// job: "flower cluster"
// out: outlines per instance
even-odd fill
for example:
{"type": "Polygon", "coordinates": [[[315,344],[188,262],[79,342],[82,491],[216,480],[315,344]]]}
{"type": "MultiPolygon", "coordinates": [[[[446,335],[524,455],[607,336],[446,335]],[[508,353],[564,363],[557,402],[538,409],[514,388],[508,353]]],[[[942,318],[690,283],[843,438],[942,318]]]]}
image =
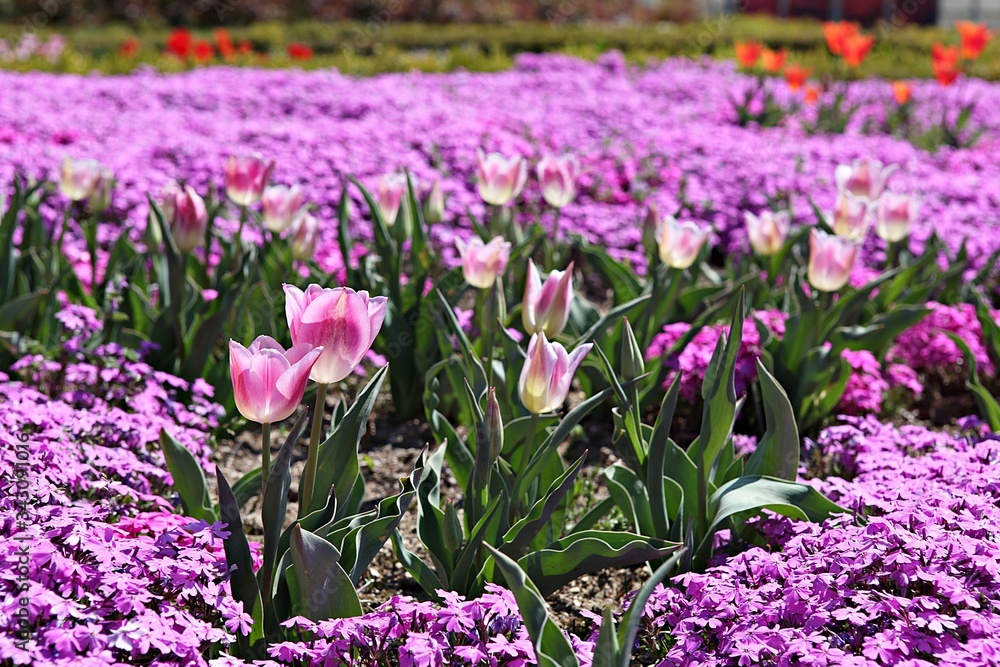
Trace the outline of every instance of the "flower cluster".
{"type": "MultiPolygon", "coordinates": [[[[790,191],[792,224],[814,223],[810,197],[821,210],[834,210],[836,166],[865,156],[902,167],[893,177],[893,187],[922,198],[921,215],[910,236],[917,252],[934,230],[955,249],[967,236],[973,264],[979,267],[1000,244],[996,236],[979,232],[996,215],[1000,167],[990,159],[1000,125],[1000,86],[976,80],[940,92],[935,82],[913,82],[913,122],[936,123],[944,111],[958,108],[965,97],[979,99],[969,122],[983,133],[977,147],[931,153],[889,136],[862,134],[861,125],[883,113],[892,95],[884,81],[850,82],[845,103],[861,105],[847,134],[803,135],[795,122],[765,131],[726,123],[725,111],[731,93],[750,79],[727,64],[675,59],[634,71],[611,55],[594,64],[555,55],[523,55],[513,70],[487,75],[406,73],[359,79],[334,73],[211,68],[171,76],[142,71],[113,79],[0,72],[0,182],[8,183],[15,169],[42,178],[67,154],[79,158],[98,156],[123,184],[112,205],[115,221],[99,234],[101,256],[108,252],[122,220],[138,240],[147,217],[146,192],[157,193],[169,179],[183,176],[196,192],[224,191],[219,167],[231,153],[260,153],[276,160],[282,173],[296,176],[319,221],[335,221],[340,192],[349,173],[365,184],[405,166],[420,183],[438,182],[445,197],[444,219],[431,230],[432,239],[455,265],[454,239],[469,237],[465,210],[482,219],[487,209],[477,190],[477,150],[488,136],[486,151],[523,156],[535,172],[543,156],[573,152],[579,163],[575,198],[560,210],[560,233],[599,242],[643,271],[646,262],[639,221],[650,203],[667,212],[686,206],[684,216],[711,227],[723,252],[747,253],[744,210],[758,212],[790,191]],[[102,115],[109,104],[119,110],[118,121],[109,124],[102,115]],[[579,90],[604,90],[601,96],[578,95],[579,90]],[[309,119],[324,118],[320,131],[309,119]],[[256,90],[276,91],[262,99],[256,90]]],[[[315,258],[325,271],[342,269],[336,225],[324,224],[319,231],[315,258]]],[[[518,197],[520,217],[529,225],[542,207],[543,187],[531,179],[518,197]]],[[[352,235],[361,242],[373,238],[365,204],[352,188],[352,235]]],[[[859,261],[881,266],[884,250],[878,239],[870,238],[860,250],[859,261]]],[[[46,207],[42,214],[56,222],[63,211],[46,207]]],[[[542,225],[554,225],[554,210],[545,210],[542,225]]]]}
{"type": "Polygon", "coordinates": [[[915,326],[907,330],[900,335],[889,355],[893,360],[914,370],[944,380],[956,375],[964,363],[963,352],[945,332],[956,334],[968,345],[982,374],[991,375],[994,371],[994,365],[987,351],[980,321],[977,317],[975,307],[970,304],[947,305],[928,301],[929,314],[915,326]]]}
{"type": "Polygon", "coordinates": [[[960,665],[987,664],[1000,650],[1000,619],[992,602],[1000,593],[1000,565],[997,461],[1000,456],[1000,440],[990,439],[978,442],[912,427],[894,428],[870,418],[850,420],[825,432],[814,446],[827,456],[839,457],[857,477],[813,481],[842,505],[869,513],[867,522],[860,523],[847,514],[820,524],[774,518],[761,521],[758,529],[779,552],[754,547],[704,574],[685,575],[677,580],[678,587],[660,588],[647,605],[641,645],[655,655],[662,667],[696,665],[960,665]]]}
{"type": "Polygon", "coordinates": [[[175,422],[169,415],[173,390],[161,376],[144,378],[147,390],[131,396],[128,408],[116,407],[94,396],[84,409],[47,396],[24,384],[0,378],[0,467],[9,472],[0,479],[0,562],[0,661],[16,664],[52,665],[125,663],[204,665],[208,656],[230,641],[230,632],[245,615],[229,593],[222,544],[225,526],[192,521],[175,513],[166,493],[172,481],[157,447],[161,428],[168,428],[207,468],[210,451],[204,429],[175,422]]]}

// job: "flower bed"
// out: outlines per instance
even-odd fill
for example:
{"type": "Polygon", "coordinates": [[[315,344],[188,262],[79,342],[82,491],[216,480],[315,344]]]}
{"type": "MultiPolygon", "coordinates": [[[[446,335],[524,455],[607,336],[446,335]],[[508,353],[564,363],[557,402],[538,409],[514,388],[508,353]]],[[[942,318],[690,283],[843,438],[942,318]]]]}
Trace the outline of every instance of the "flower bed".
{"type": "MultiPolygon", "coordinates": [[[[824,210],[833,206],[835,166],[863,155],[899,165],[892,188],[918,195],[924,202],[913,236],[919,243],[935,231],[955,249],[965,237],[977,266],[999,245],[991,230],[1000,208],[1000,176],[993,156],[1000,126],[1000,86],[972,79],[942,90],[933,82],[914,83],[915,121],[935,123],[945,108],[957,109],[964,99],[978,99],[971,123],[986,132],[974,148],[929,154],[899,139],[857,133],[866,117],[883,115],[892,93],[886,81],[852,82],[848,97],[862,104],[851,131],[843,135],[805,135],[794,121],[786,128],[737,127],[730,102],[733,92],[752,85],[753,77],[735,72],[731,64],[676,59],[646,68],[632,68],[612,53],[593,64],[563,56],[523,55],[514,70],[491,74],[404,74],[355,79],[331,71],[309,72],[216,68],[167,76],[148,71],[112,78],[0,73],[0,87],[7,91],[0,103],[0,182],[8,183],[13,170],[52,175],[63,155],[100,158],[120,181],[112,203],[112,215],[136,230],[146,225],[146,192],[156,195],[170,178],[184,178],[204,195],[211,185],[221,190],[221,169],[229,153],[258,151],[277,161],[274,183],[301,182],[321,221],[332,222],[346,175],[352,174],[373,188],[375,177],[406,166],[425,187],[439,177],[448,200],[444,222],[433,227],[432,237],[451,253],[455,234],[468,238],[464,211],[480,215],[485,210],[472,185],[476,150],[487,137],[486,148],[534,157],[568,150],[579,156],[583,169],[579,198],[563,210],[561,229],[607,245],[642,268],[640,221],[652,201],[665,213],[686,202],[690,216],[713,225],[723,251],[744,253],[747,247],[742,211],[758,209],[789,194],[797,223],[814,221],[808,197],[824,210]]],[[[322,225],[317,259],[327,272],[341,268],[334,223],[322,225]]],[[[354,232],[360,239],[372,239],[362,200],[354,191],[354,232]]],[[[525,220],[534,220],[541,200],[537,189],[527,188],[525,220]]],[[[881,264],[883,245],[870,239],[863,254],[870,264],[881,264]]],[[[782,82],[773,82],[776,95],[790,103],[797,96],[782,82]]],[[[107,225],[99,236],[106,250],[118,232],[117,225],[107,225]]],[[[808,106],[791,118],[808,118],[808,106]]]]}

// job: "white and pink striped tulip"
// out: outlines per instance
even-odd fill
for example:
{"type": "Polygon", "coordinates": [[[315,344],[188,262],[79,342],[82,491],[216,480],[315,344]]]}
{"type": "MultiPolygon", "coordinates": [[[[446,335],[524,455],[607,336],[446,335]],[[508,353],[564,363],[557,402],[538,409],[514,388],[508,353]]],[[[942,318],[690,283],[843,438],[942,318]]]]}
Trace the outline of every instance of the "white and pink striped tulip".
{"type": "Polygon", "coordinates": [[[529,259],[526,287],[522,304],[522,320],[526,332],[530,335],[542,332],[551,339],[559,335],[567,325],[574,294],[572,281],[573,275],[573,262],[563,271],[554,270],[550,272],[543,283],[533,261],[529,259]]]}
{"type": "Polygon", "coordinates": [[[527,162],[523,157],[516,155],[509,158],[494,152],[487,155],[479,148],[477,154],[477,187],[480,195],[486,203],[496,206],[504,206],[518,196],[522,190],[527,180],[527,162]]]}
{"type": "Polygon", "coordinates": [[[547,341],[544,331],[533,335],[529,342],[527,353],[519,380],[519,392],[522,403],[531,413],[540,414],[558,409],[566,400],[574,374],[593,345],[589,343],[579,346],[569,355],[561,344],[547,341]]]}
{"type": "Polygon", "coordinates": [[[275,168],[275,162],[266,160],[259,154],[248,155],[230,156],[225,166],[225,186],[228,197],[239,206],[249,206],[262,198],[266,186],[275,168]]]}
{"type": "Polygon", "coordinates": [[[59,186],[62,194],[73,201],[81,201],[89,198],[94,192],[100,183],[104,170],[97,160],[74,160],[67,155],[61,165],[59,186]]]}
{"type": "Polygon", "coordinates": [[[888,242],[899,242],[908,236],[919,215],[920,203],[916,198],[903,194],[886,193],[880,200],[877,208],[876,231],[879,237],[888,242]]]}
{"type": "Polygon", "coordinates": [[[786,210],[775,213],[769,210],[764,210],[759,215],[755,215],[749,211],[745,212],[745,220],[750,243],[753,249],[761,256],[771,256],[781,250],[785,243],[790,229],[790,215],[786,210]]]}
{"type": "Polygon", "coordinates": [[[858,197],[862,197],[874,202],[880,198],[886,187],[888,179],[896,169],[896,165],[884,165],[879,161],[866,158],[855,160],[851,165],[844,164],[838,165],[835,170],[835,179],[837,187],[840,192],[846,192],[858,197]]]}
{"type": "Polygon", "coordinates": [[[279,233],[288,228],[299,212],[303,203],[303,192],[300,186],[296,185],[289,186],[277,185],[265,188],[261,197],[263,219],[266,227],[272,232],[279,233]]]}
{"type": "Polygon", "coordinates": [[[710,230],[701,228],[691,221],[681,223],[672,216],[667,216],[660,223],[657,235],[660,259],[669,267],[677,269],[686,269],[694,263],[710,234],[710,230]]]}
{"type": "Polygon", "coordinates": [[[506,269],[510,257],[511,243],[507,242],[501,237],[496,237],[486,244],[478,237],[474,237],[467,243],[460,239],[456,239],[456,245],[462,261],[463,275],[469,284],[480,289],[487,289],[491,287],[498,276],[502,275],[506,269]]]}
{"type": "Polygon", "coordinates": [[[810,284],[818,290],[826,292],[834,292],[842,288],[848,282],[858,254],[859,242],[813,229],[810,236],[810,252],[807,273],[810,284]]]}
{"type": "Polygon", "coordinates": [[[537,173],[543,198],[550,206],[561,209],[573,201],[577,192],[577,179],[579,175],[579,165],[574,156],[565,155],[560,157],[546,156],[541,159],[537,168],[537,173]]]}

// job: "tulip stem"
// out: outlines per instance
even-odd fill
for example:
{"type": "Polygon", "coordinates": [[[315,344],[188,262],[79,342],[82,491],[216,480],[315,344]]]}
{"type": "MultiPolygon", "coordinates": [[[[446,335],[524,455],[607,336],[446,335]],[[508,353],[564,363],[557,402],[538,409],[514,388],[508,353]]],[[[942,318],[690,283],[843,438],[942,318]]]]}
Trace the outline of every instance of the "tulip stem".
{"type": "Polygon", "coordinates": [[[551,270],[555,269],[559,258],[558,245],[559,230],[560,226],[561,211],[560,207],[555,209],[551,243],[551,253],[549,259],[550,264],[548,268],[551,270]]]}
{"type": "Polygon", "coordinates": [[[237,265],[242,263],[243,245],[243,232],[247,217],[248,210],[246,205],[240,207],[240,216],[239,225],[236,236],[235,242],[235,258],[237,265]]]}
{"type": "Polygon", "coordinates": [[[262,481],[262,496],[269,479],[271,463],[270,448],[271,423],[264,423],[262,426],[262,465],[261,469],[262,481]]]}
{"type": "Polygon", "coordinates": [[[303,494],[299,501],[300,505],[299,516],[305,516],[311,509],[312,500],[314,493],[314,486],[318,463],[318,451],[325,411],[325,404],[328,387],[328,383],[317,383],[317,389],[316,400],[313,415],[311,434],[303,483],[303,494]]]}

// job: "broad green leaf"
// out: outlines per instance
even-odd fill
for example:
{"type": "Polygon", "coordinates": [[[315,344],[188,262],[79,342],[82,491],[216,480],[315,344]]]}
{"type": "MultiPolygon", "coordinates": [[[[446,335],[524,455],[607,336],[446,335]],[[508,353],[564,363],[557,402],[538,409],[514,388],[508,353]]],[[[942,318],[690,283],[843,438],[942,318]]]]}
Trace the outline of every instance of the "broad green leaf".
{"type": "Polygon", "coordinates": [[[339,563],[340,553],[328,541],[300,528],[297,524],[292,530],[290,548],[292,562],[299,595],[292,601],[297,614],[315,621],[360,616],[363,612],[355,589],[347,574],[339,563]]]}
{"type": "Polygon", "coordinates": [[[797,476],[800,448],[798,430],[791,404],[784,390],[758,358],[757,363],[757,373],[765,414],[766,430],[756,448],[747,461],[744,470],[745,475],[767,475],[791,481],[795,480],[797,476]]]}
{"type": "Polygon", "coordinates": [[[812,487],[807,485],[769,477],[757,476],[744,476],[724,485],[713,494],[709,500],[709,509],[712,520],[708,534],[704,539],[709,541],[714,530],[730,517],[741,513],[767,509],[786,516],[817,522],[821,522],[833,514],[847,511],[828,499],[812,487]]]}
{"type": "Polygon", "coordinates": [[[185,515],[212,523],[216,522],[216,515],[213,509],[206,478],[201,465],[189,450],[164,429],[160,434],[160,446],[173,481],[173,485],[179,494],[185,515]]]}
{"type": "MultiPolygon", "coordinates": [[[[253,620],[251,633],[247,639],[250,647],[264,638],[263,605],[258,583],[253,570],[253,563],[236,500],[231,489],[220,468],[216,467],[216,474],[219,496],[220,514],[219,519],[228,526],[229,536],[224,539],[224,550],[230,574],[230,581],[233,598],[243,604],[243,609],[253,620]]],[[[247,642],[240,638],[241,648],[246,655],[247,642]]]]}
{"type": "Polygon", "coordinates": [[[517,603],[523,621],[532,640],[539,666],[547,667],[578,667],[579,663],[571,643],[548,613],[542,594],[519,564],[501,552],[487,545],[486,548],[494,559],[517,603]]]}
{"type": "Polygon", "coordinates": [[[555,591],[582,575],[610,567],[630,567],[667,556],[675,552],[681,545],[622,531],[583,531],[555,541],[545,548],[526,555],[517,561],[536,584],[541,592],[546,595],[555,591]]]}
{"type": "Polygon", "coordinates": [[[363,492],[364,484],[358,461],[358,444],[367,427],[368,419],[388,370],[386,366],[377,371],[361,392],[332,435],[320,444],[313,496],[305,505],[306,513],[321,508],[325,503],[331,487],[335,490],[337,501],[337,516],[343,516],[355,512],[358,508],[351,506],[350,500],[357,495],[358,487],[363,492]]]}

